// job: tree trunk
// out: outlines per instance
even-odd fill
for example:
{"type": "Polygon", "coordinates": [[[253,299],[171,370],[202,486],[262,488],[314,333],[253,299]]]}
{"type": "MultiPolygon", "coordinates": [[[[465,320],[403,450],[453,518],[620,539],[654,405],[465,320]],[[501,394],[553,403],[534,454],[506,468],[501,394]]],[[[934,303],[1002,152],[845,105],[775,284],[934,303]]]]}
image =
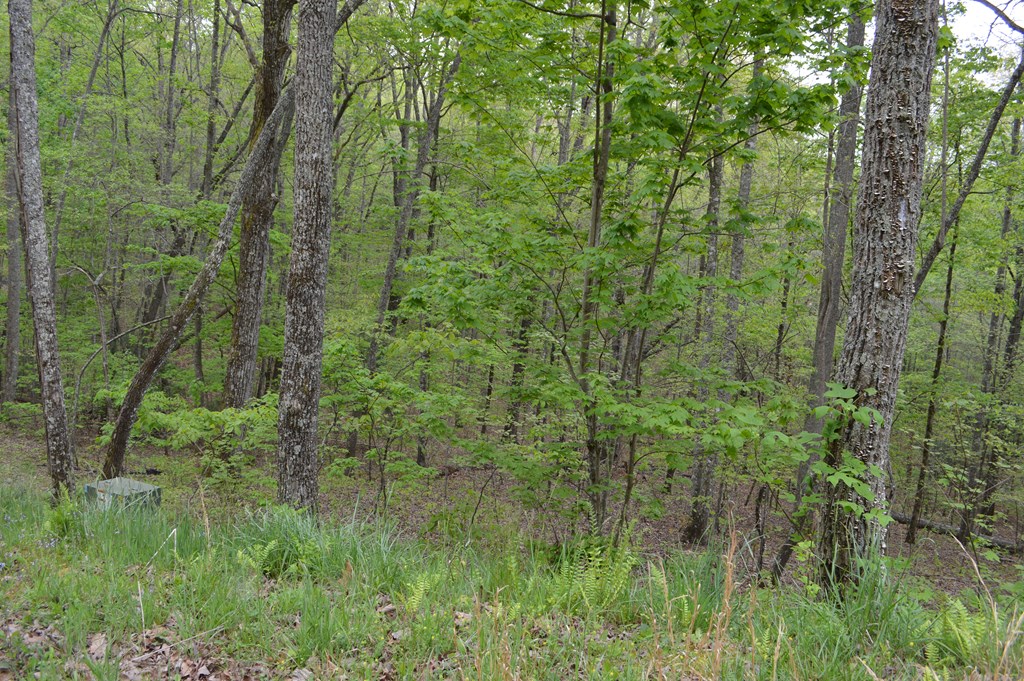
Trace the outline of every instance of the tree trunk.
{"type": "Polygon", "coordinates": [[[37,364],[42,396],[49,469],[55,498],[74,492],[73,469],[58,347],[54,292],[49,269],[48,244],[45,222],[39,136],[34,37],[32,27],[32,0],[10,0],[8,10],[10,23],[11,77],[16,123],[15,135],[15,169],[21,215],[22,239],[25,249],[27,268],[27,288],[33,312],[37,364]]]}
{"type": "MultiPolygon", "coordinates": [[[[711,519],[711,507],[718,460],[717,451],[705,449],[699,435],[694,450],[690,518],[684,533],[684,540],[690,543],[701,544],[706,543],[711,519]]],[[[718,257],[717,231],[719,227],[719,219],[724,169],[723,156],[717,155],[712,160],[709,173],[709,198],[706,216],[708,236],[707,241],[707,253],[702,264],[702,277],[717,277],[718,257]]],[[[712,352],[715,342],[714,308],[716,291],[714,285],[707,285],[703,291],[702,310],[703,321],[701,331],[703,335],[704,350],[700,360],[700,369],[706,373],[712,362],[712,352]]],[[[701,378],[697,399],[706,404],[710,394],[705,373],[701,378]]]]}
{"type": "MultiPolygon", "coordinates": [[[[578,379],[584,402],[581,406],[586,422],[584,453],[589,475],[587,494],[590,502],[591,529],[598,533],[603,532],[607,511],[607,491],[605,481],[605,471],[609,460],[608,443],[600,438],[600,424],[594,406],[589,374],[593,369],[590,356],[590,346],[593,320],[599,316],[599,302],[592,293],[603,283],[595,279],[593,272],[589,266],[585,271],[581,299],[580,326],[582,330],[580,349],[578,379]]],[[[587,249],[598,249],[602,242],[602,221],[610,156],[613,109],[612,93],[613,89],[614,63],[609,51],[617,38],[617,19],[614,7],[609,10],[606,2],[602,2],[601,20],[597,67],[595,75],[595,91],[601,94],[595,110],[595,126],[592,169],[592,181],[587,249]]]]}
{"type": "Polygon", "coordinates": [[[279,404],[278,497],[280,501],[316,514],[318,510],[318,406],[320,394],[327,269],[329,253],[334,172],[332,159],[333,105],[332,97],[333,39],[335,28],[335,0],[300,0],[299,7],[296,88],[295,204],[291,255],[288,278],[285,320],[284,352],[279,404]]]}
{"type": "Polygon", "coordinates": [[[380,336],[385,328],[386,316],[391,303],[398,262],[401,258],[415,206],[419,196],[421,178],[429,162],[432,146],[438,135],[440,122],[447,91],[461,64],[461,54],[457,54],[444,75],[427,112],[426,124],[418,140],[417,156],[409,183],[404,183],[396,175],[395,184],[396,196],[402,196],[398,219],[385,270],[384,277],[376,309],[376,318],[367,353],[366,366],[371,375],[376,371],[379,359],[380,336]]]}
{"type": "Polygon", "coordinates": [[[7,293],[5,359],[2,388],[0,388],[0,402],[6,403],[15,401],[17,392],[17,384],[20,362],[20,314],[22,269],[24,265],[21,255],[20,226],[21,216],[18,198],[16,167],[16,147],[14,136],[17,126],[14,104],[14,92],[12,87],[9,91],[7,168],[6,175],[7,213],[7,293]]]}
{"type": "MultiPolygon", "coordinates": [[[[739,213],[737,223],[731,232],[730,277],[733,287],[737,286],[742,278],[745,258],[745,239],[748,222],[748,214],[754,176],[754,159],[748,159],[742,164],[740,172],[737,205],[739,213]]],[[[735,288],[731,288],[727,296],[726,305],[727,310],[723,351],[723,364],[731,370],[736,378],[742,378],[740,368],[736,361],[739,320],[739,299],[735,292],[735,288]]],[[[757,144],[758,122],[750,123],[748,132],[749,136],[744,145],[745,150],[752,155],[756,154],[757,144]]],[[[752,78],[758,78],[762,70],[762,60],[758,59],[754,64],[752,78]]]]}
{"type": "Polygon", "coordinates": [[[827,486],[819,546],[822,563],[822,582],[829,585],[857,580],[858,560],[884,544],[885,531],[877,516],[887,510],[886,488],[881,472],[888,468],[891,428],[911,306],[915,292],[913,272],[920,214],[931,79],[937,43],[939,3],[935,0],[880,0],[877,6],[875,40],[866,108],[861,180],[855,220],[854,264],[848,325],[835,378],[840,384],[856,391],[855,406],[874,410],[867,425],[848,417],[838,427],[836,439],[829,444],[826,463],[833,468],[845,468],[847,454],[867,468],[858,475],[869,493],[863,496],[842,482],[827,486]]]}
{"type": "MultiPolygon", "coordinates": [[[[164,202],[169,206],[172,200],[171,188],[174,172],[174,157],[177,146],[176,126],[178,109],[175,96],[176,88],[177,62],[181,39],[181,22],[183,11],[183,0],[177,0],[166,81],[163,85],[164,106],[162,125],[162,141],[157,162],[158,183],[161,187],[164,202]]],[[[171,271],[161,266],[160,273],[155,282],[147,284],[139,317],[140,321],[147,324],[163,315],[170,292],[171,271]]],[[[178,226],[177,221],[172,218],[170,222],[171,243],[164,253],[172,259],[185,254],[185,233],[178,226]]],[[[138,353],[140,358],[145,356],[144,342],[139,344],[138,353]]],[[[163,226],[156,235],[156,241],[163,241],[163,226]]]]}
{"type": "MultiPolygon", "coordinates": [[[[833,185],[823,242],[822,254],[823,266],[813,352],[813,369],[809,385],[813,408],[823,404],[827,381],[832,372],[836,334],[840,317],[842,281],[845,247],[853,198],[853,179],[856,162],[858,128],[862,89],[855,79],[851,79],[852,85],[842,97],[840,108],[839,140],[837,145],[833,185]]],[[[861,15],[855,14],[849,22],[846,45],[849,51],[864,46],[865,22],[861,15]]],[[[821,433],[822,421],[810,414],[804,426],[807,432],[821,433]]],[[[801,475],[796,487],[801,488],[807,470],[801,467],[801,475]]]]}
{"type": "Polygon", "coordinates": [[[905,538],[906,544],[914,544],[923,508],[926,484],[930,462],[930,456],[938,399],[937,391],[946,350],[946,338],[950,308],[956,244],[955,235],[950,249],[942,314],[936,347],[936,354],[931,377],[931,391],[927,409],[925,430],[922,443],[920,465],[910,523],[905,538]]]}
{"type": "MultiPolygon", "coordinates": [[[[827,381],[832,372],[836,337],[841,309],[841,294],[846,241],[853,201],[853,180],[857,157],[857,136],[862,89],[856,79],[851,79],[852,85],[843,96],[840,105],[839,138],[823,236],[821,285],[813,350],[813,368],[808,389],[812,397],[811,406],[804,424],[804,431],[820,434],[824,422],[813,414],[813,408],[823,404],[827,381]]],[[[811,466],[818,458],[813,454],[807,461],[800,464],[795,483],[795,504],[798,516],[798,527],[781,548],[773,564],[772,572],[776,579],[781,577],[796,545],[807,527],[811,525],[813,510],[800,508],[811,466]]],[[[864,45],[865,23],[861,16],[854,14],[848,25],[846,44],[848,49],[855,49],[864,45]]]]}
{"type": "Polygon", "coordinates": [[[93,60],[70,139],[70,143],[61,186],[53,221],[52,245],[50,253],[50,263],[52,286],[56,291],[56,261],[58,253],[58,240],[64,212],[70,176],[73,167],[75,146],[86,115],[88,101],[91,95],[100,63],[104,54],[107,39],[114,20],[121,12],[119,5],[119,0],[111,0],[96,48],[93,60]]]}
{"type": "MultiPolygon", "coordinates": [[[[991,515],[995,511],[991,499],[997,486],[999,451],[985,440],[991,424],[989,406],[984,406],[976,416],[973,442],[978,461],[970,476],[970,489],[974,488],[974,482],[981,483],[981,491],[977,499],[964,510],[961,536],[967,537],[973,530],[972,526],[977,515],[991,515]]],[[[1000,389],[1000,376],[1002,372],[999,363],[999,342],[1005,315],[1000,311],[991,312],[984,356],[981,390],[982,394],[994,396],[1000,389]]],[[[1007,189],[1002,218],[1000,241],[1005,243],[1013,225],[1012,209],[1014,196],[1012,184],[1007,189]]],[[[1005,294],[1008,259],[1004,256],[997,269],[993,294],[994,300],[1001,302],[1005,294]]],[[[1015,119],[1011,135],[1011,157],[1016,157],[1019,153],[1020,126],[1019,119],[1015,119]]]]}
{"type": "Polygon", "coordinates": [[[294,105],[293,95],[290,88],[282,97],[259,137],[230,197],[225,215],[219,226],[217,237],[210,250],[203,266],[168,323],[164,333],[149,352],[130,384],[117,417],[103,467],[104,477],[111,478],[122,474],[130,434],[143,398],[157,373],[177,346],[180,338],[218,272],[231,242],[235,220],[238,215],[243,197],[252,190],[258,167],[271,162],[275,149],[273,141],[277,128],[285,117],[285,110],[294,105]]]}
{"type": "MultiPolygon", "coordinates": [[[[240,408],[253,397],[258,353],[258,343],[266,285],[266,273],[269,251],[269,237],[274,211],[279,200],[275,188],[280,162],[279,155],[256,177],[257,187],[242,209],[236,303],[232,332],[231,349],[225,373],[225,402],[228,407],[240,408]]],[[[265,0],[263,7],[262,63],[258,71],[250,139],[256,139],[279,98],[286,66],[291,52],[289,42],[293,0],[265,0]]]]}
{"type": "MultiPolygon", "coordinates": [[[[926,416],[926,423],[921,452],[921,459],[910,524],[905,537],[905,544],[914,544],[923,507],[937,407],[937,392],[946,350],[946,337],[950,309],[955,257],[956,243],[955,238],[950,249],[942,313],[936,347],[936,354],[931,377],[931,389],[926,416]]],[[[947,209],[948,187],[948,108],[950,87],[949,82],[949,54],[946,50],[943,66],[942,135],[940,163],[941,171],[940,224],[945,224],[947,209]]]]}
{"type": "Polygon", "coordinates": [[[213,20],[209,90],[207,94],[207,118],[205,134],[205,143],[203,177],[200,193],[202,199],[210,200],[213,190],[213,167],[214,157],[217,149],[216,136],[216,112],[218,104],[220,91],[220,0],[214,0],[213,11],[213,20]]]}
{"type": "Polygon", "coordinates": [[[989,146],[1003,114],[1024,74],[1024,52],[1022,57],[1002,91],[1000,99],[990,115],[989,122],[980,142],[971,166],[961,185],[961,189],[949,213],[941,225],[929,249],[922,259],[921,265],[915,279],[915,295],[920,290],[931,267],[944,246],[947,233],[951,226],[958,221],[960,211],[971,192],[983,165],[989,146]]]}

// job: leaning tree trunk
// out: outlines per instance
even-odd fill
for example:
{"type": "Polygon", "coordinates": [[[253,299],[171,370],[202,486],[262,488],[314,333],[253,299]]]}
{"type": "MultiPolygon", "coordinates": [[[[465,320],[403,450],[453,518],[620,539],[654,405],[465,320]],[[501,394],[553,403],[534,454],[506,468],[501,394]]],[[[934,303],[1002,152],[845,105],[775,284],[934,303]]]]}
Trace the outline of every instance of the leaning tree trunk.
{"type": "Polygon", "coordinates": [[[331,225],[332,194],[334,183],[332,155],[332,80],[335,4],[334,0],[300,0],[298,26],[294,220],[285,317],[284,352],[279,404],[278,495],[280,501],[316,514],[318,507],[318,404],[320,395],[325,301],[331,225]]]}
{"type": "MultiPolygon", "coordinates": [[[[256,179],[257,187],[242,207],[236,302],[229,359],[226,368],[224,389],[226,406],[240,408],[253,397],[258,353],[258,343],[266,285],[266,273],[269,251],[269,236],[278,197],[274,189],[280,163],[279,155],[262,170],[256,179]]],[[[291,51],[289,41],[293,0],[266,0],[263,4],[263,38],[262,63],[258,72],[250,139],[255,140],[275,106],[280,95],[285,70],[291,51]]]]}
{"type": "Polygon", "coordinates": [[[845,417],[828,449],[826,463],[834,469],[846,468],[848,455],[867,468],[858,474],[868,493],[862,495],[841,481],[826,488],[819,548],[822,561],[822,583],[830,585],[857,580],[857,562],[885,541],[885,529],[877,516],[888,508],[883,474],[889,465],[889,443],[908,323],[915,290],[913,271],[920,213],[931,80],[937,42],[939,3],[935,0],[880,0],[877,7],[875,40],[866,108],[861,180],[855,219],[854,258],[849,319],[835,380],[856,392],[855,403],[858,408],[872,410],[867,423],[845,417]]]}
{"type": "Polygon", "coordinates": [[[157,373],[177,346],[186,326],[198,308],[201,300],[214,280],[231,243],[234,224],[244,196],[254,187],[258,169],[271,161],[276,150],[273,141],[276,129],[285,117],[285,111],[294,104],[291,88],[280,99],[257,141],[230,197],[226,213],[219,226],[217,239],[210,249],[203,267],[171,317],[163,334],[149,352],[130,384],[117,417],[103,468],[104,477],[111,478],[120,475],[123,470],[128,441],[143,398],[157,373]]]}
{"type": "Polygon", "coordinates": [[[988,124],[967,174],[962,181],[959,193],[944,221],[940,225],[931,245],[923,257],[915,279],[915,295],[921,288],[933,263],[945,245],[945,239],[950,228],[958,221],[960,212],[967,198],[970,194],[984,164],[989,146],[1003,114],[1024,75],[1024,52],[1020,60],[1004,86],[999,100],[990,115],[988,124]]]}
{"type": "Polygon", "coordinates": [[[55,496],[74,493],[73,469],[58,347],[53,282],[49,271],[48,246],[45,222],[39,136],[34,36],[32,30],[32,0],[9,0],[8,10],[10,22],[11,78],[16,124],[15,135],[15,169],[21,216],[22,238],[26,252],[28,294],[32,306],[37,361],[43,404],[49,469],[55,496]]]}

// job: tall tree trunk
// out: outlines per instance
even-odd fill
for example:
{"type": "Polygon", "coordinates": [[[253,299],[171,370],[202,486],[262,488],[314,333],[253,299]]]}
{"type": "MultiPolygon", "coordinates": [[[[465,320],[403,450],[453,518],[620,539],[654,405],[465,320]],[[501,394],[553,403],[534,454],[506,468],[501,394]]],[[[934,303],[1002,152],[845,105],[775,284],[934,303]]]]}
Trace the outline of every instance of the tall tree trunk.
{"type": "MultiPolygon", "coordinates": [[[[835,343],[841,308],[841,296],[845,248],[853,198],[853,180],[856,163],[859,116],[863,88],[855,79],[851,79],[852,85],[843,95],[839,109],[840,122],[833,183],[825,231],[823,235],[821,284],[813,351],[813,368],[809,386],[813,408],[823,404],[827,381],[832,372],[835,343]]],[[[848,25],[846,44],[848,51],[863,47],[865,35],[865,20],[860,14],[854,14],[848,25]]],[[[804,430],[820,434],[823,422],[812,414],[808,416],[804,430]]],[[[796,487],[801,488],[807,469],[802,467],[796,487]]]]}
{"type": "MultiPolygon", "coordinates": [[[[581,299],[580,326],[582,330],[579,357],[578,379],[584,402],[581,406],[586,422],[584,453],[589,475],[588,494],[590,505],[592,531],[602,532],[607,514],[607,491],[605,483],[605,469],[610,459],[608,443],[600,438],[600,424],[594,409],[589,373],[593,370],[590,353],[593,320],[599,316],[599,304],[593,293],[601,284],[589,267],[585,270],[581,299]]],[[[613,116],[612,92],[615,67],[611,52],[617,37],[617,19],[614,4],[610,9],[606,0],[601,1],[600,35],[594,85],[599,100],[595,108],[595,126],[592,169],[592,181],[587,249],[598,249],[602,242],[602,222],[611,145],[611,127],[613,116]]]]}
{"type": "MultiPolygon", "coordinates": [[[[176,91],[177,63],[181,40],[181,23],[183,12],[183,0],[177,0],[173,27],[167,76],[162,91],[164,102],[162,126],[162,141],[157,162],[158,181],[165,204],[170,205],[172,201],[171,185],[174,172],[174,158],[177,145],[177,114],[176,91]]],[[[145,287],[139,318],[142,323],[147,324],[163,315],[170,292],[171,270],[161,265],[159,276],[145,287]]],[[[185,233],[179,227],[175,218],[169,219],[170,243],[164,254],[172,258],[179,257],[185,254],[185,233]]],[[[145,356],[144,344],[139,344],[138,353],[140,358],[145,356]]],[[[155,237],[159,241],[164,241],[162,226],[155,237]]]]}
{"type": "Polygon", "coordinates": [[[50,263],[52,286],[56,291],[56,261],[58,253],[58,240],[63,217],[71,172],[73,167],[75,146],[81,130],[87,111],[87,105],[93,89],[96,75],[102,59],[111,27],[115,19],[121,12],[119,5],[119,0],[111,0],[108,7],[108,11],[96,47],[93,60],[70,139],[69,149],[53,222],[52,243],[50,253],[50,263]]]}
{"type": "Polygon", "coordinates": [[[16,165],[17,161],[14,137],[17,126],[14,102],[14,90],[9,88],[8,128],[9,134],[8,140],[6,180],[7,215],[6,223],[7,233],[7,298],[4,370],[2,388],[0,388],[0,403],[13,402],[16,398],[20,358],[20,314],[22,270],[24,265],[21,255],[21,242],[20,231],[21,215],[18,200],[16,165]]]}
{"type": "Polygon", "coordinates": [[[942,313],[936,347],[936,354],[931,377],[931,391],[927,408],[925,429],[921,450],[921,458],[910,523],[904,539],[907,544],[915,544],[918,526],[923,509],[930,457],[938,400],[937,392],[946,350],[946,338],[950,308],[956,244],[955,234],[950,248],[942,313]]]}
{"type": "Polygon", "coordinates": [[[216,114],[220,93],[220,34],[220,0],[214,0],[213,13],[213,20],[209,90],[207,94],[207,117],[205,135],[205,143],[203,177],[200,193],[201,198],[207,200],[211,198],[213,190],[213,163],[217,148],[216,139],[216,114]]]}
{"type": "MultiPolygon", "coordinates": [[[[279,156],[256,178],[257,188],[242,208],[236,301],[230,353],[226,369],[224,389],[226,406],[240,408],[253,397],[258,353],[258,344],[266,285],[266,273],[269,251],[269,235],[278,198],[275,188],[280,162],[279,156]]],[[[278,101],[290,52],[289,41],[293,0],[264,0],[263,7],[262,63],[258,71],[250,139],[255,140],[278,101]]]]}
{"type": "Polygon", "coordinates": [[[282,96],[255,144],[228,202],[226,213],[219,226],[217,237],[211,247],[203,266],[168,323],[163,334],[149,352],[130,383],[117,417],[103,467],[104,477],[111,478],[120,475],[124,468],[124,462],[130,435],[143,398],[157,373],[177,346],[186,326],[196,312],[201,300],[216,277],[232,239],[233,229],[244,195],[252,190],[259,167],[271,162],[276,151],[273,139],[285,116],[285,111],[295,105],[291,88],[282,96]]]}
{"type": "MultiPolygon", "coordinates": [[[[990,408],[996,407],[995,403],[981,407],[976,418],[973,442],[978,461],[969,476],[970,488],[974,488],[976,483],[980,483],[981,491],[976,501],[965,508],[962,518],[960,537],[968,537],[973,530],[974,520],[978,514],[989,515],[995,510],[989,503],[997,485],[997,465],[999,454],[996,448],[988,444],[986,439],[990,426],[990,408]]],[[[1004,315],[1001,310],[991,312],[984,356],[981,391],[984,395],[995,396],[1001,388],[1000,377],[1003,372],[999,364],[999,341],[1004,321],[1004,315]]],[[[1013,215],[1014,189],[1012,185],[1007,188],[1002,219],[1000,240],[1005,243],[1013,225],[1013,215]]],[[[1005,295],[1008,257],[1004,256],[997,269],[993,294],[995,300],[1000,303],[1005,295]]],[[[1011,134],[1011,158],[1020,154],[1020,119],[1015,119],[1011,134]]]]}
{"type": "MultiPolygon", "coordinates": [[[[804,426],[804,431],[821,434],[824,421],[814,416],[813,409],[823,404],[826,384],[832,372],[836,337],[841,310],[841,294],[846,242],[853,202],[854,173],[857,157],[857,138],[862,92],[862,88],[855,78],[851,78],[852,86],[844,93],[840,105],[839,139],[836,151],[834,172],[823,236],[821,285],[813,349],[813,367],[809,385],[812,409],[808,413],[804,426]]],[[[812,521],[812,509],[800,509],[811,465],[818,459],[815,453],[799,466],[795,483],[795,504],[797,511],[797,527],[783,545],[774,561],[772,571],[775,578],[781,577],[796,545],[812,521]]],[[[865,25],[863,17],[856,13],[848,24],[846,44],[848,49],[856,49],[864,45],[865,25]]]]}
{"type": "Polygon", "coordinates": [[[866,497],[840,481],[826,489],[819,548],[822,561],[822,582],[829,585],[857,580],[857,561],[885,542],[885,529],[876,516],[888,509],[883,472],[889,467],[889,442],[908,323],[915,290],[913,274],[920,210],[931,81],[937,43],[939,4],[936,0],[879,0],[870,83],[867,97],[861,180],[855,220],[854,263],[848,324],[836,377],[840,384],[856,391],[855,403],[858,408],[875,410],[867,425],[853,418],[845,418],[828,448],[826,463],[833,468],[845,468],[847,454],[867,468],[860,476],[868,491],[866,497]]]}
{"type": "Polygon", "coordinates": [[[316,513],[318,509],[318,406],[320,394],[324,321],[334,179],[332,148],[333,126],[332,76],[334,60],[335,0],[300,0],[299,7],[296,88],[295,202],[291,257],[288,276],[283,363],[279,404],[278,497],[281,502],[316,513]]]}
{"type": "MultiPolygon", "coordinates": [[[[942,312],[936,346],[936,354],[931,377],[931,390],[927,409],[925,430],[921,450],[921,458],[910,524],[904,540],[908,544],[914,544],[923,507],[938,400],[937,392],[946,350],[946,337],[950,310],[955,257],[956,244],[955,237],[950,250],[942,312]]],[[[941,178],[940,225],[945,223],[947,210],[948,190],[948,110],[950,87],[949,51],[945,51],[943,63],[942,132],[940,159],[941,178]]]]}
{"type": "MultiPolygon", "coordinates": [[[[748,221],[747,219],[754,177],[754,159],[747,159],[741,166],[737,199],[738,220],[731,237],[730,277],[735,287],[742,278],[745,256],[745,239],[748,221]]],[[[742,378],[740,368],[736,362],[739,319],[739,298],[732,287],[727,295],[725,328],[723,354],[723,364],[730,369],[735,377],[742,378]]],[[[748,131],[749,136],[744,145],[746,152],[752,155],[756,155],[757,145],[758,123],[755,121],[750,124],[748,131]]],[[[752,78],[758,78],[762,70],[762,60],[758,59],[754,64],[752,78]]]]}
{"type": "Polygon", "coordinates": [[[395,176],[395,194],[402,197],[398,219],[385,270],[384,277],[376,308],[376,318],[367,353],[366,366],[371,374],[375,372],[379,363],[380,337],[385,328],[387,313],[391,304],[398,263],[401,258],[415,207],[418,200],[422,176],[429,162],[432,147],[439,133],[440,122],[447,91],[461,64],[461,54],[457,54],[442,79],[427,112],[425,125],[419,137],[415,164],[408,183],[395,176]]]}
{"type": "MultiPolygon", "coordinates": [[[[1006,386],[1013,376],[1016,365],[1016,356],[1021,336],[1022,324],[1024,320],[1024,234],[1018,229],[1014,256],[1018,274],[1015,278],[1013,295],[1014,307],[1014,313],[1010,321],[1004,349],[1000,381],[1000,385],[1006,386]]],[[[1021,118],[1014,118],[1013,127],[1019,136],[1022,123],[1021,118]]]]}
{"type": "MultiPolygon", "coordinates": [[[[706,543],[711,519],[711,507],[718,459],[716,450],[705,448],[698,435],[694,448],[694,457],[691,498],[691,510],[688,524],[684,532],[684,540],[690,543],[706,543]]],[[[717,276],[718,258],[718,232],[724,169],[723,157],[717,154],[711,163],[709,173],[709,198],[706,216],[708,234],[706,255],[702,267],[702,277],[713,278],[717,276]]],[[[714,314],[716,291],[713,283],[704,287],[701,306],[703,319],[701,332],[703,336],[704,350],[699,363],[700,369],[706,372],[712,364],[712,349],[716,342],[715,333],[714,314]]],[[[697,399],[702,402],[707,402],[710,394],[705,374],[701,378],[697,399]]]]}
{"type": "Polygon", "coordinates": [[[33,311],[37,363],[43,403],[48,462],[55,497],[74,493],[74,477],[58,347],[54,292],[49,269],[48,246],[45,222],[39,134],[35,56],[31,0],[10,0],[8,6],[10,24],[11,76],[16,124],[15,135],[15,169],[21,215],[22,240],[25,247],[28,292],[33,311]]]}

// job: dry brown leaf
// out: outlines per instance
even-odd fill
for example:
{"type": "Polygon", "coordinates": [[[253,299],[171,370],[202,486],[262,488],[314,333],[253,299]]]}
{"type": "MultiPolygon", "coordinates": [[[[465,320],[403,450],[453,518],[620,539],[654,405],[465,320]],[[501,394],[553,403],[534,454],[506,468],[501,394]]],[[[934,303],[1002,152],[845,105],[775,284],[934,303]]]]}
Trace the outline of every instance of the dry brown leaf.
{"type": "Polygon", "coordinates": [[[89,638],[88,651],[89,656],[94,660],[101,660],[106,656],[107,648],[107,639],[105,633],[92,634],[89,638]]]}

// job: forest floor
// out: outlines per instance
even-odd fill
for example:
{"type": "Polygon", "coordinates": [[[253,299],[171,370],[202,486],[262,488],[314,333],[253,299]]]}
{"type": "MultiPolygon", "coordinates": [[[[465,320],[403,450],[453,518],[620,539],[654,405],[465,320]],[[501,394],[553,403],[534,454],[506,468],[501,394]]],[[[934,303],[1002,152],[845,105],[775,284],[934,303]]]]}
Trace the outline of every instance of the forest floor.
{"type": "MultiPolygon", "coordinates": [[[[753,496],[744,488],[724,493],[721,539],[706,551],[685,550],[677,541],[687,513],[684,478],[673,495],[659,495],[660,480],[643,480],[647,511],[632,527],[628,549],[571,540],[566,509],[547,499],[548,513],[525,510],[510,479],[492,471],[444,465],[436,476],[393,485],[383,509],[377,479],[369,479],[367,467],[324,477],[320,527],[280,509],[270,510],[273,470],[264,464],[227,480],[204,467],[197,456],[154,449],[133,451],[128,475],[161,486],[164,506],[159,514],[114,514],[43,503],[48,486],[41,438],[5,430],[0,453],[0,680],[36,678],[159,679],[734,679],[1024,678],[1019,564],[1010,555],[993,562],[941,535],[924,534],[910,552],[897,525],[889,535],[891,558],[840,605],[816,594],[810,560],[796,560],[783,586],[770,589],[757,586],[753,496]]],[[[80,482],[96,478],[99,454],[83,445],[80,449],[80,482]]],[[[763,554],[769,562],[785,532],[776,520],[763,554]]]]}

